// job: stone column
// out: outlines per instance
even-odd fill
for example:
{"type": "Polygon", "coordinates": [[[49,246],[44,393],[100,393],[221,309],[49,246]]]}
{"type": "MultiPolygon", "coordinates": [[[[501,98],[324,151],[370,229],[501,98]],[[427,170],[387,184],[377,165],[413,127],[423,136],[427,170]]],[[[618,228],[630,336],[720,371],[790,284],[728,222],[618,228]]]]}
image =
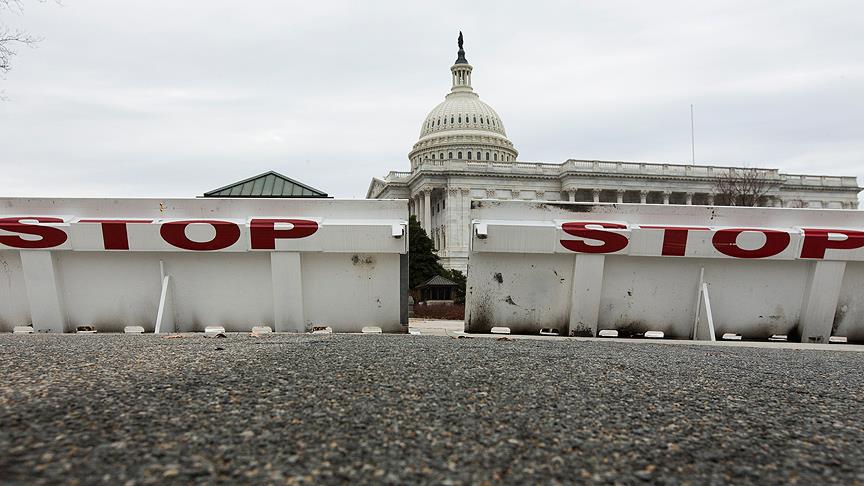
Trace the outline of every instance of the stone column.
{"type": "Polygon", "coordinates": [[[647,203],[647,199],[648,193],[650,191],[645,190],[641,190],[640,193],[640,202],[641,204],[645,204],[647,203]]]}
{"type": "Polygon", "coordinates": [[[573,202],[575,202],[576,189],[572,189],[570,190],[568,190],[567,193],[568,201],[573,202]]]}
{"type": "Polygon", "coordinates": [[[467,249],[470,243],[471,233],[470,222],[470,204],[471,200],[469,187],[460,189],[461,195],[460,226],[460,245],[462,249],[467,249]]]}
{"type": "Polygon", "coordinates": [[[624,191],[625,190],[619,189],[616,191],[617,203],[623,203],[624,191]]]}
{"type": "Polygon", "coordinates": [[[686,204],[688,205],[692,205],[693,195],[695,195],[691,192],[687,192],[685,196],[686,198],[686,204]]]}
{"type": "Polygon", "coordinates": [[[707,203],[709,206],[713,206],[714,204],[714,194],[708,194],[707,197],[707,203]]]}
{"type": "Polygon", "coordinates": [[[600,202],[600,194],[601,190],[599,189],[593,189],[592,192],[593,198],[593,202],[597,203],[600,202]]]}
{"type": "Polygon", "coordinates": [[[666,205],[670,204],[671,191],[664,191],[663,194],[663,204],[667,204],[666,205]]]}
{"type": "Polygon", "coordinates": [[[459,231],[461,227],[461,220],[460,216],[461,208],[461,202],[459,196],[460,192],[458,188],[450,187],[447,191],[446,208],[445,212],[446,218],[445,223],[445,249],[449,251],[451,249],[456,249],[460,246],[461,242],[459,231]]]}
{"type": "Polygon", "coordinates": [[[432,226],[431,197],[432,189],[424,189],[423,192],[423,226],[425,231],[430,234],[432,226]]]}

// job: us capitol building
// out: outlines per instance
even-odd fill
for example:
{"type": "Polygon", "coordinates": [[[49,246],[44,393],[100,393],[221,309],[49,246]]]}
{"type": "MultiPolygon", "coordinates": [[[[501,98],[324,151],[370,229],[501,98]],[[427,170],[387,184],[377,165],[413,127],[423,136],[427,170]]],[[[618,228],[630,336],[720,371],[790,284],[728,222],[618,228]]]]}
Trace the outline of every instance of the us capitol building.
{"type": "MultiPolygon", "coordinates": [[[[559,163],[518,162],[518,151],[508,138],[502,121],[498,114],[473,91],[471,80],[472,66],[467,62],[460,32],[458,56],[451,70],[452,87],[445,99],[430,112],[422,124],[419,138],[408,155],[411,172],[392,171],[382,178],[373,178],[365,197],[379,199],[408,199],[410,213],[416,216],[433,242],[444,267],[466,271],[469,241],[469,215],[471,198],[660,204],[713,205],[718,181],[734,176],[736,168],[683,164],[585,160],[571,159],[559,163]]],[[[786,207],[857,209],[859,188],[855,176],[846,177],[779,173],[779,169],[747,168],[769,184],[767,199],[769,206],[786,207]]]]}

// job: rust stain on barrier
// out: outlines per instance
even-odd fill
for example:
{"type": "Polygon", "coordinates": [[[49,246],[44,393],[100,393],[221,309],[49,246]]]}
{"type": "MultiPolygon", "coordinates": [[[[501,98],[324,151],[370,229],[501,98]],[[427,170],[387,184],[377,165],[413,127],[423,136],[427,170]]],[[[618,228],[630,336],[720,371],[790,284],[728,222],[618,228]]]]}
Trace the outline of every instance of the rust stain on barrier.
{"type": "Polygon", "coordinates": [[[597,207],[593,204],[578,204],[556,203],[544,203],[537,206],[539,207],[556,208],[565,210],[569,212],[580,213],[585,213],[594,212],[597,207]]]}
{"type": "Polygon", "coordinates": [[[837,331],[841,322],[843,321],[848,311],[848,305],[844,302],[838,302],[833,321],[832,326],[832,334],[837,331]]]}
{"type": "Polygon", "coordinates": [[[355,265],[369,265],[371,266],[375,264],[375,259],[372,255],[367,255],[363,256],[363,255],[354,254],[351,258],[352,263],[355,265]]]}

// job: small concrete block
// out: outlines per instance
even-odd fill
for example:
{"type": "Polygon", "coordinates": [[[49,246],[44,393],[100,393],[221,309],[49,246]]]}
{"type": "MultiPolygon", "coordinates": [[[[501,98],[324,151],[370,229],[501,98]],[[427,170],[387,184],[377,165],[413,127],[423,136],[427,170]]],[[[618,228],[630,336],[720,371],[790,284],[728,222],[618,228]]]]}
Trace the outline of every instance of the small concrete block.
{"type": "Polygon", "coordinates": [[[421,335],[421,331],[416,329],[410,329],[409,327],[409,334],[414,335],[421,335]]]}
{"type": "Polygon", "coordinates": [[[15,326],[13,329],[13,333],[16,334],[30,334],[34,333],[34,328],[31,326],[15,326]]]}
{"type": "Polygon", "coordinates": [[[205,328],[205,334],[224,334],[226,329],[222,326],[208,326],[206,327],[205,328]]]}
{"type": "Polygon", "coordinates": [[[643,334],[645,338],[654,339],[660,339],[664,338],[665,335],[663,331],[647,331],[643,334]]]}
{"type": "Polygon", "coordinates": [[[769,341],[777,341],[784,342],[788,341],[788,335],[775,334],[768,338],[769,341]]]}
{"type": "Polygon", "coordinates": [[[510,334],[511,332],[510,328],[501,326],[502,327],[492,327],[490,331],[493,334],[510,334]]]}
{"type": "Polygon", "coordinates": [[[560,334],[558,330],[559,329],[551,328],[542,328],[539,333],[540,335],[547,336],[559,336],[560,334]]]}
{"type": "Polygon", "coordinates": [[[740,334],[730,333],[726,333],[720,338],[723,340],[733,340],[738,341],[742,340],[742,336],[740,334]]]}
{"type": "Polygon", "coordinates": [[[380,327],[376,326],[367,326],[362,328],[361,332],[365,334],[380,334],[382,333],[382,329],[380,327]]]}
{"type": "Polygon", "coordinates": [[[81,326],[77,326],[76,329],[76,334],[93,334],[97,332],[95,326],[89,325],[85,325],[81,326]]]}
{"type": "Polygon", "coordinates": [[[829,343],[834,344],[847,344],[848,342],[848,338],[844,336],[831,336],[829,339],[829,343]]]}
{"type": "Polygon", "coordinates": [[[126,326],[124,329],[124,333],[127,334],[143,334],[145,331],[143,327],[141,326],[126,326]]]}
{"type": "Polygon", "coordinates": [[[269,326],[256,326],[251,329],[252,334],[263,334],[272,333],[273,331],[271,327],[269,326]]]}
{"type": "Polygon", "coordinates": [[[598,334],[599,337],[616,338],[618,337],[618,331],[616,330],[610,330],[606,329],[608,330],[600,330],[598,334]]]}

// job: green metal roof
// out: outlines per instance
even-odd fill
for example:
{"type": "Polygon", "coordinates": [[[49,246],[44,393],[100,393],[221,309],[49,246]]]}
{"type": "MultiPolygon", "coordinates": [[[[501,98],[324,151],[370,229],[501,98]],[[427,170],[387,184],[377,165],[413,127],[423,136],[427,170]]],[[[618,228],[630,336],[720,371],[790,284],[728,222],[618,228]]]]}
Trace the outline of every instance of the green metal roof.
{"type": "Polygon", "coordinates": [[[255,176],[205,193],[203,197],[217,197],[282,198],[327,198],[328,194],[294,180],[274,171],[269,171],[255,176]]]}

